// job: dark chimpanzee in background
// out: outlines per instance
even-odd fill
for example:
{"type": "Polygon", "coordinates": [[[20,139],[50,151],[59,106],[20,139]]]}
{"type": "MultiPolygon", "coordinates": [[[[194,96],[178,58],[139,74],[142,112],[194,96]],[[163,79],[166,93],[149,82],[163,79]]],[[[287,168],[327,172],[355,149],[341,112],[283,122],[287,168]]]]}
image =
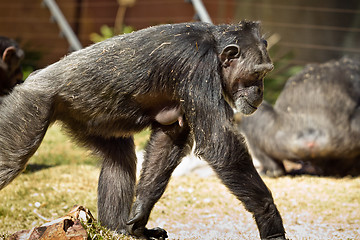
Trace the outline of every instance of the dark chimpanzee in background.
{"type": "Polygon", "coordinates": [[[244,21],[237,25],[214,25],[202,23],[191,23],[157,26],[109,39],[73,53],[59,61],[29,76],[25,83],[18,86],[5,98],[0,110],[0,188],[4,187],[23,171],[28,160],[39,146],[49,125],[59,119],[77,140],[101,155],[103,159],[98,186],[98,209],[100,222],[111,229],[146,239],[153,238],[163,239],[167,237],[166,231],[160,228],[146,229],[146,225],[152,208],[164,192],[173,171],[185,155],[189,152],[195,140],[196,146],[195,153],[209,163],[223,182],[254,216],[262,239],[286,239],[281,217],[274,203],[271,193],[258,174],[249,155],[242,136],[238,134],[233,123],[233,106],[245,114],[253,113],[263,98],[263,77],[274,68],[266,50],[266,41],[261,38],[259,23],[244,21]],[[135,192],[136,172],[136,157],[132,134],[150,126],[152,130],[139,181],[135,192]]]}
{"type": "Polygon", "coordinates": [[[343,176],[348,174],[353,175],[360,175],[360,62],[345,57],[337,61],[330,61],[326,63],[308,65],[303,71],[289,79],[273,107],[264,102],[254,115],[243,117],[240,126],[241,130],[245,135],[250,147],[252,155],[261,162],[264,174],[271,176],[278,176],[286,173],[282,160],[310,162],[315,168],[315,173],[323,175],[334,175],[343,176]]]}
{"type": "Polygon", "coordinates": [[[23,77],[20,63],[24,59],[24,54],[23,50],[19,48],[18,44],[13,40],[7,37],[0,36],[0,53],[1,57],[0,62],[0,103],[1,101],[1,97],[9,93],[16,84],[22,83],[22,79],[23,77]]]}

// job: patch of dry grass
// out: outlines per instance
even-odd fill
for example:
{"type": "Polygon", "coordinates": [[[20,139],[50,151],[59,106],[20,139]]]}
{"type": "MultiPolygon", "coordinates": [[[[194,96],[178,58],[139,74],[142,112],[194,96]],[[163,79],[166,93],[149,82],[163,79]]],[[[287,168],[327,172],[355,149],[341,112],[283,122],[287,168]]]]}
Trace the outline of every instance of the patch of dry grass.
{"type": "MultiPolygon", "coordinates": [[[[8,186],[0,191],[0,236],[5,233],[24,229],[28,229],[64,215],[73,205],[78,204],[85,206],[91,210],[94,216],[97,216],[96,201],[96,192],[99,169],[94,158],[89,156],[88,151],[76,147],[59,133],[59,129],[56,125],[49,133],[36,156],[31,159],[31,163],[45,163],[52,167],[33,170],[21,175],[8,186]]],[[[289,239],[360,239],[360,178],[344,178],[340,179],[303,176],[301,177],[285,177],[277,179],[265,178],[265,182],[272,191],[276,203],[282,215],[289,239]]],[[[193,175],[182,177],[173,177],[163,197],[156,205],[152,213],[148,226],[153,227],[160,226],[168,231],[170,239],[258,239],[258,232],[252,216],[244,209],[240,203],[215,177],[201,178],[193,175]]],[[[120,239],[132,239],[126,237],[120,239]]]]}
{"type": "Polygon", "coordinates": [[[96,188],[97,190],[96,180],[98,176],[98,169],[92,166],[81,165],[79,166],[76,165],[72,166],[58,166],[38,171],[31,173],[23,174],[16,179],[8,186],[1,191],[0,202],[0,232],[24,229],[28,229],[34,226],[40,225],[46,221],[44,218],[51,220],[62,216],[76,204],[82,204],[92,210],[96,210],[96,188]]]}
{"type": "MultiPolygon", "coordinates": [[[[161,226],[169,232],[170,239],[258,239],[258,233],[252,217],[215,177],[203,178],[192,175],[184,177],[174,177],[163,197],[156,205],[151,216],[148,226],[152,227],[161,226]]],[[[331,178],[301,177],[292,178],[285,177],[278,179],[265,179],[267,185],[271,188],[278,207],[283,217],[288,236],[292,239],[360,239],[360,224],[359,220],[360,212],[360,178],[335,179],[331,178]]],[[[0,197],[0,232],[12,232],[16,230],[27,229],[45,222],[44,218],[51,219],[63,216],[74,204],[80,204],[89,208],[96,215],[96,187],[99,169],[92,166],[76,166],[59,166],[20,176],[9,186],[2,191],[0,197]]]]}

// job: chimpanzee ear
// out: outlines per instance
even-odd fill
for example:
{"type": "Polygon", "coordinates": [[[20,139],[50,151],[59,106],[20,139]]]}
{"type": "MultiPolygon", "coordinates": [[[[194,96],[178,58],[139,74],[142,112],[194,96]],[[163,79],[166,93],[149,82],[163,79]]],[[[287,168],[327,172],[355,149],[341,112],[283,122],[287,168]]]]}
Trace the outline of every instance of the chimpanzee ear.
{"type": "Polygon", "coordinates": [[[240,55],[240,47],[238,45],[234,44],[229,44],[231,45],[227,45],[222,51],[220,55],[220,59],[222,63],[224,63],[229,60],[231,59],[238,58],[240,55]]]}
{"type": "Polygon", "coordinates": [[[6,48],[3,54],[3,58],[2,56],[4,62],[9,65],[11,64],[12,59],[16,57],[16,48],[12,46],[7,48],[6,48]]]}
{"type": "Polygon", "coordinates": [[[17,48],[13,46],[9,46],[11,47],[6,48],[3,54],[3,56],[2,58],[4,63],[7,64],[8,67],[8,71],[11,72],[15,71],[18,67],[19,68],[21,61],[24,57],[24,52],[20,49],[15,49],[17,48]]]}

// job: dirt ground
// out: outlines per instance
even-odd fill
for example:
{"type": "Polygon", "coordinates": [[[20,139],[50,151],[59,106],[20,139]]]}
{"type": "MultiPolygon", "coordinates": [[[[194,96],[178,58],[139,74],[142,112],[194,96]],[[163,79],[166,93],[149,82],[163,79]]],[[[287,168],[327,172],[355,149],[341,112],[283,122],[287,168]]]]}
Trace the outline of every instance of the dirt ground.
{"type": "MultiPolygon", "coordinates": [[[[162,227],[168,231],[169,239],[260,239],[255,222],[242,205],[211,172],[202,175],[197,173],[203,172],[199,166],[194,166],[192,171],[186,170],[187,174],[178,173],[173,176],[163,196],[155,206],[151,214],[148,227],[162,227]]],[[[360,239],[360,177],[350,177],[340,178],[305,176],[293,177],[263,178],[273,195],[276,204],[282,216],[288,239],[360,239]]],[[[34,227],[44,223],[42,216],[48,219],[56,218],[62,216],[75,204],[82,205],[90,209],[94,216],[97,217],[96,196],[96,187],[100,169],[96,166],[82,165],[62,165],[22,174],[10,185],[2,190],[0,194],[0,233],[11,232],[34,227]]],[[[121,237],[118,239],[131,239],[121,237]]]]}
{"type": "MultiPolygon", "coordinates": [[[[328,178],[305,176],[298,177],[284,177],[276,179],[264,178],[265,182],[272,191],[275,201],[282,216],[288,239],[360,239],[360,178],[328,178]]],[[[259,239],[258,231],[255,223],[251,216],[233,195],[214,177],[200,178],[188,176],[175,178],[163,198],[155,207],[149,226],[162,226],[169,232],[169,239],[259,239]]]]}

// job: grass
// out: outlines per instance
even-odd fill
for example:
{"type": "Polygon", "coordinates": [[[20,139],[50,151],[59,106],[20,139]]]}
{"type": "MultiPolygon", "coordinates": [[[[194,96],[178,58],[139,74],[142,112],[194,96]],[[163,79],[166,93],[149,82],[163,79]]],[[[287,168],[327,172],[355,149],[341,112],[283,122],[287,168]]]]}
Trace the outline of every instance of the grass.
{"type": "MultiPolygon", "coordinates": [[[[60,126],[54,125],[49,130],[39,150],[30,161],[29,169],[0,192],[0,235],[40,225],[45,222],[59,217],[68,212],[73,205],[78,204],[89,208],[95,217],[97,216],[96,200],[97,180],[99,173],[99,168],[96,157],[91,156],[88,151],[76,146],[64,135],[60,133],[60,126]]],[[[277,179],[263,178],[272,192],[276,203],[282,215],[289,239],[360,239],[360,178],[327,178],[304,176],[298,177],[284,177],[277,179]]],[[[148,226],[152,227],[161,226],[169,232],[170,239],[258,239],[258,234],[256,226],[251,216],[234,196],[229,193],[216,177],[201,178],[195,175],[189,175],[180,177],[173,177],[168,188],[159,202],[155,205],[148,226]]],[[[137,144],[143,146],[148,136],[148,131],[135,137],[137,144]]],[[[98,232],[98,236],[108,239],[109,235],[102,235],[98,232]]],[[[130,239],[132,238],[116,236],[117,239],[130,239]]]]}

